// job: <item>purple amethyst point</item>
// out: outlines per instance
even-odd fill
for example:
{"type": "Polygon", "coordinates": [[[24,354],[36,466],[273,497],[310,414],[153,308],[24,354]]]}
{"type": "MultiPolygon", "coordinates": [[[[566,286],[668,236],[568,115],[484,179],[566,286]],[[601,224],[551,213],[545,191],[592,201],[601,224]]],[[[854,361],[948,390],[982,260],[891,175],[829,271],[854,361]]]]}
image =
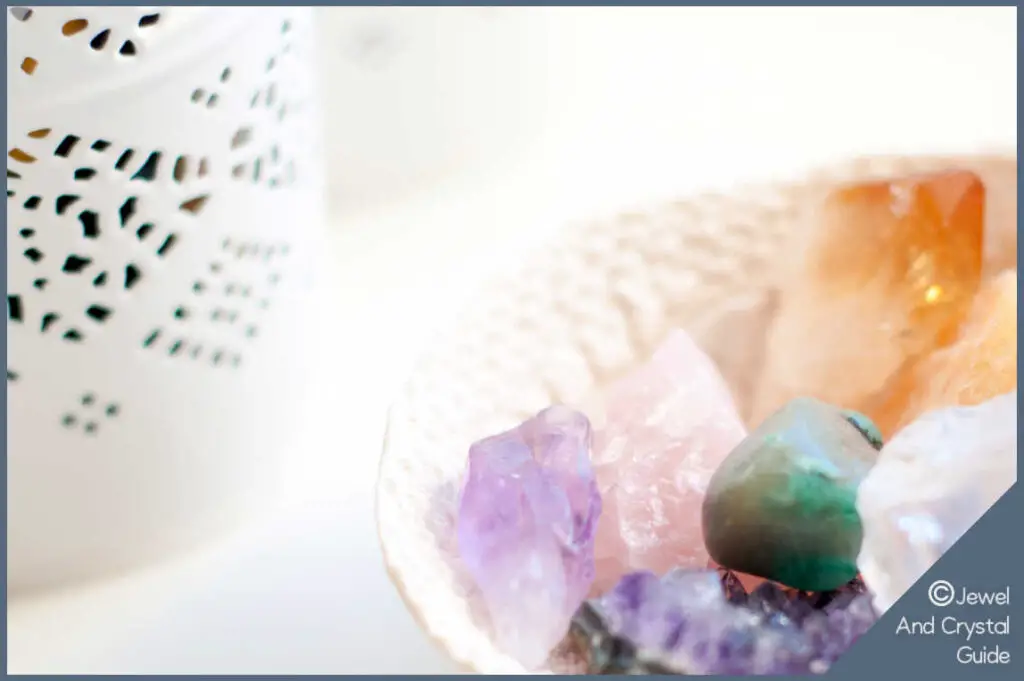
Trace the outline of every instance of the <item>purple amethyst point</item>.
{"type": "Polygon", "coordinates": [[[563,637],[573,615],[583,601],[594,579],[594,534],[602,506],[590,460],[591,427],[585,416],[568,408],[556,406],[544,410],[513,429],[472,444],[459,502],[457,528],[459,555],[476,584],[487,607],[498,642],[505,651],[530,668],[539,666],[563,637]]]}

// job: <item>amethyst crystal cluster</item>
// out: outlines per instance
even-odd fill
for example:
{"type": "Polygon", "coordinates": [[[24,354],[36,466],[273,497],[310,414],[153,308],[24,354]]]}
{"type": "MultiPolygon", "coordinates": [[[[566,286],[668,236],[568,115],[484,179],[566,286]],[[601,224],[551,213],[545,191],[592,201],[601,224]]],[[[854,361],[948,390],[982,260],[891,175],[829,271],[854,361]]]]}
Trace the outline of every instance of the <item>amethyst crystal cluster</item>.
{"type": "Polygon", "coordinates": [[[732,572],[709,570],[675,570],[660,578],[649,572],[638,572],[625,576],[612,591],[583,604],[573,620],[571,634],[586,653],[591,673],[727,675],[793,675],[825,672],[877,618],[859,580],[837,591],[818,593],[788,591],[768,581],[748,595],[732,572]]]}

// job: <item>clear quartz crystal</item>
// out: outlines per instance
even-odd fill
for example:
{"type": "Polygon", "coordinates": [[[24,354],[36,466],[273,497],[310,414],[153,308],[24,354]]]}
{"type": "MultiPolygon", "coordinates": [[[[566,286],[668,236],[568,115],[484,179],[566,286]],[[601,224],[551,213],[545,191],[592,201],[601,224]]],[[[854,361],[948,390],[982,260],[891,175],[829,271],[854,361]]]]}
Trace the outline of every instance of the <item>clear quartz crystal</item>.
{"type": "Polygon", "coordinates": [[[864,581],[874,595],[876,608],[884,613],[1016,482],[1017,396],[1013,391],[976,406],[947,408],[928,412],[904,428],[882,449],[877,463],[859,487],[857,507],[865,529],[858,565],[864,581]]]}

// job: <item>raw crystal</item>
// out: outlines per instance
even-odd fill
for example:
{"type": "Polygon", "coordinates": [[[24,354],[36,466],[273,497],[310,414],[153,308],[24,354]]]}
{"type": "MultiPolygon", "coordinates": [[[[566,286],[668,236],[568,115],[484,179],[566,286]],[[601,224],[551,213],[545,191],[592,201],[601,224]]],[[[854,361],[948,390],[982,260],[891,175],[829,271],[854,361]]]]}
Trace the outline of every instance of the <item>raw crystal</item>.
{"type": "Polygon", "coordinates": [[[717,565],[772,580],[799,589],[820,591],[838,588],[858,575],[855,561],[861,546],[862,528],[855,507],[856,489],[873,464],[877,455],[877,433],[865,417],[850,414],[812,398],[797,398],[767,419],[732,451],[711,478],[702,509],[704,534],[707,548],[717,565]]]}
{"type": "Polygon", "coordinates": [[[952,343],[979,286],[981,278],[985,189],[977,175],[964,170],[938,174],[862,184],[838,190],[829,197],[797,267],[784,287],[780,308],[769,335],[764,374],[753,413],[756,421],[796,396],[809,395],[843,407],[860,410],[877,421],[879,416],[868,408],[887,381],[909,361],[952,343]]]}
{"type": "Polygon", "coordinates": [[[734,580],[748,593],[752,592],[759,586],[766,581],[763,577],[753,575],[734,570],[730,570],[718,565],[713,559],[709,559],[707,569],[717,569],[721,571],[729,573],[731,580],[734,580]]]}
{"type": "Polygon", "coordinates": [[[857,505],[864,527],[864,541],[858,562],[864,581],[875,597],[876,608],[883,613],[939,559],[1016,481],[1017,441],[1017,397],[1015,391],[975,406],[947,408],[927,413],[899,432],[883,449],[875,467],[860,486],[857,505]]]}
{"type": "Polygon", "coordinates": [[[476,583],[489,612],[499,645],[530,668],[541,664],[562,638],[571,618],[590,589],[594,574],[593,540],[601,505],[589,458],[590,424],[584,415],[558,405],[545,410],[514,429],[475,443],[470,449],[468,466],[460,497],[457,522],[458,546],[461,559],[476,583]]]}
{"type": "Polygon", "coordinates": [[[710,476],[732,448],[741,441],[746,433],[729,391],[713,362],[685,332],[674,331],[646,364],[608,389],[604,395],[604,424],[595,426],[593,461],[604,505],[596,542],[598,592],[609,589],[623,573],[642,568],[662,573],[676,566],[705,568],[708,559],[701,533],[700,508],[710,476]]]}
{"type": "Polygon", "coordinates": [[[858,577],[840,589],[812,595],[812,601],[814,606],[818,608],[824,608],[828,610],[834,610],[838,608],[844,608],[852,602],[868,593],[862,578],[858,577]]]}
{"type": "Polygon", "coordinates": [[[745,603],[747,598],[747,592],[739,576],[733,571],[722,568],[718,569],[722,584],[722,588],[726,598],[731,603],[741,605],[745,603]]]}
{"type": "Polygon", "coordinates": [[[1015,389],[1017,384],[1017,275],[1015,269],[1003,273],[985,283],[977,295],[970,314],[954,344],[925,357],[894,377],[881,403],[873,411],[878,414],[879,424],[886,432],[894,432],[927,411],[943,407],[975,405],[1015,389]]]}
{"type": "Polygon", "coordinates": [[[727,598],[718,572],[673,570],[661,578],[647,571],[626,575],[611,592],[584,604],[574,619],[572,631],[587,651],[591,673],[657,673],[707,675],[800,674],[824,672],[877,619],[867,596],[857,595],[842,604],[831,603],[823,608],[813,607],[803,594],[788,593],[773,584],[765,584],[741,604],[727,598]]]}
{"type": "Polygon", "coordinates": [[[824,607],[824,617],[816,616],[808,618],[802,625],[802,629],[809,642],[810,647],[816,651],[816,663],[810,664],[810,671],[821,673],[842,656],[860,636],[866,633],[877,620],[878,615],[872,604],[871,597],[865,594],[853,596],[848,600],[824,607]]]}
{"type": "Polygon", "coordinates": [[[811,600],[805,597],[803,592],[781,588],[773,582],[765,582],[747,596],[747,607],[759,613],[770,622],[777,624],[785,624],[791,622],[800,623],[815,611],[811,600]]]}
{"type": "Polygon", "coordinates": [[[803,610],[805,605],[818,611],[831,604],[843,605],[850,602],[853,598],[866,593],[866,587],[859,576],[837,589],[825,591],[801,591],[759,578],[754,578],[757,582],[751,587],[747,586],[744,577],[750,576],[723,568],[715,568],[719,572],[725,597],[731,604],[748,606],[764,601],[769,602],[778,600],[778,593],[785,594],[787,598],[800,602],[796,607],[803,610]]]}

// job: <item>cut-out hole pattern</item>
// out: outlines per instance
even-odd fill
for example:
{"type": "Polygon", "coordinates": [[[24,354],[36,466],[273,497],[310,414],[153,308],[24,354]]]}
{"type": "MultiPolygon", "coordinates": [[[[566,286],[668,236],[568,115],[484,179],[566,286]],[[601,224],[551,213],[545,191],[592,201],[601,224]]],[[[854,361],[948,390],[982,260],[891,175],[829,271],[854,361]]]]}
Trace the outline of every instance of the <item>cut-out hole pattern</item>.
{"type": "Polygon", "coordinates": [[[185,201],[180,205],[180,209],[183,211],[194,214],[198,214],[205,205],[209,197],[210,196],[204,194],[185,201]]]}
{"type": "Polygon", "coordinates": [[[221,257],[209,264],[209,278],[194,281],[191,286],[193,302],[184,302],[172,308],[167,325],[152,330],[141,342],[144,348],[162,351],[167,357],[197,360],[216,367],[238,367],[242,365],[245,344],[254,341],[259,335],[259,318],[270,305],[270,297],[281,276],[278,266],[282,258],[287,257],[290,249],[288,244],[268,244],[228,238],[221,243],[221,257]]]}
{"type": "Polygon", "coordinates": [[[166,256],[176,242],[176,238],[174,234],[167,235],[167,237],[158,249],[157,248],[156,254],[161,257],[166,256]]]}
{"type": "Polygon", "coordinates": [[[14,148],[8,151],[8,156],[15,161],[28,164],[33,163],[37,160],[36,157],[18,148],[14,148]]]}
{"type": "Polygon", "coordinates": [[[231,149],[238,149],[244,146],[250,142],[252,137],[252,128],[247,126],[238,129],[232,137],[230,145],[231,149]]]}
{"type": "Polygon", "coordinates": [[[62,26],[62,34],[69,37],[77,34],[84,30],[88,27],[88,20],[80,18],[68,21],[62,26]]]}
{"type": "MultiPolygon", "coordinates": [[[[282,245],[252,244],[250,249],[240,242],[227,247],[208,274],[190,284],[190,299],[172,308],[164,326],[152,330],[143,343],[179,358],[188,358],[218,366],[239,366],[246,343],[258,337],[260,313],[272,304],[272,289],[281,280],[275,259],[288,253],[282,245]],[[223,329],[201,339],[213,316],[223,329]]],[[[70,341],[81,341],[95,327],[109,322],[117,309],[108,296],[139,285],[148,261],[112,263],[97,255],[104,252],[87,246],[57,253],[36,235],[40,230],[27,227],[18,233],[36,243],[25,243],[25,254],[39,274],[26,279],[33,287],[14,293],[16,310],[12,315],[70,341]],[[73,277],[98,294],[75,311],[39,309],[37,292],[64,276],[73,277]]],[[[85,184],[104,180],[112,171],[124,173],[119,181],[157,183],[162,187],[183,185],[175,199],[182,215],[197,216],[208,206],[211,196],[204,187],[188,184],[211,176],[211,164],[207,158],[174,155],[172,150],[118,147],[115,140],[87,140],[42,128],[31,139],[49,138],[45,147],[27,145],[10,153],[9,163],[32,163],[42,156],[48,164],[65,158],[68,178],[85,184]]],[[[194,100],[201,109],[247,103],[248,97],[260,111],[229,142],[237,157],[212,171],[235,174],[235,166],[243,166],[237,181],[272,187],[287,184],[295,171],[283,142],[265,133],[263,123],[283,120],[291,105],[285,46],[266,58],[262,88],[245,92],[245,99],[232,101],[239,78],[258,74],[237,72],[233,65],[222,65],[210,74],[211,80],[194,90],[194,100]]],[[[129,239],[157,257],[172,257],[178,245],[188,234],[146,214],[151,190],[139,186],[111,207],[95,205],[92,189],[85,186],[60,195],[27,196],[22,185],[14,185],[22,195],[8,208],[61,216],[86,240],[129,239]]],[[[104,50],[131,58],[146,48],[145,31],[119,35],[117,28],[91,25],[86,19],[74,19],[58,25],[65,36],[98,51],[104,50]]],[[[161,14],[151,11],[137,19],[140,30],[159,24],[161,14]]],[[[83,431],[95,430],[101,419],[79,415],[75,421],[83,431]]],[[[46,236],[50,227],[36,223],[46,236]]],[[[290,30],[286,21],[281,33],[290,30]]]]}
{"type": "Polygon", "coordinates": [[[131,196],[120,206],[119,211],[120,222],[122,227],[126,226],[131,218],[135,215],[136,209],[137,197],[131,196]]]}
{"type": "Polygon", "coordinates": [[[58,215],[64,215],[67,209],[82,197],[75,195],[61,195],[56,198],[55,203],[55,210],[58,215]]]}
{"type": "MultiPolygon", "coordinates": [[[[17,282],[11,286],[8,308],[9,320],[71,342],[85,341],[90,330],[109,322],[115,311],[117,290],[131,291],[143,281],[143,260],[115,263],[97,261],[86,243],[129,238],[157,258],[169,258],[179,241],[179,235],[146,216],[147,200],[142,193],[128,195],[117,208],[116,214],[106,215],[106,205],[93,204],[89,190],[47,197],[31,195],[8,207],[10,220],[22,223],[11,232],[26,241],[21,252],[34,269],[19,292],[17,282]],[[38,236],[41,230],[31,225],[34,219],[46,219],[42,210],[48,205],[52,216],[74,220],[83,241],[81,249],[72,246],[73,252],[46,253],[38,236]],[[49,291],[50,281],[70,276],[97,294],[78,310],[54,310],[39,293],[49,291]]],[[[209,173],[209,160],[204,157],[172,156],[173,168],[163,162],[165,157],[161,151],[138,152],[134,149],[116,149],[110,140],[84,140],[77,134],[58,134],[51,128],[38,128],[27,134],[31,152],[15,147],[9,151],[9,159],[19,163],[33,163],[39,156],[51,154],[55,163],[65,163],[70,181],[85,185],[116,173],[125,173],[129,182],[160,183],[189,186],[209,173]]],[[[191,218],[201,213],[209,197],[207,193],[195,193],[181,201],[181,213],[191,218]]],[[[8,179],[22,180],[20,172],[8,169],[8,179]]],[[[46,235],[64,226],[46,225],[46,235]]]]}
{"type": "Polygon", "coordinates": [[[80,140],[80,138],[74,135],[66,135],[54,150],[54,155],[60,157],[67,158],[80,140]]]}
{"type": "Polygon", "coordinates": [[[188,169],[188,163],[186,157],[180,156],[176,159],[172,175],[175,182],[181,183],[186,177],[188,169]]]}
{"type": "Polygon", "coordinates": [[[104,323],[112,313],[111,309],[98,305],[92,305],[87,308],[86,313],[92,319],[99,323],[104,323]]]}
{"type": "Polygon", "coordinates": [[[81,431],[90,436],[98,434],[101,424],[104,420],[110,421],[119,416],[121,409],[118,403],[111,401],[101,401],[94,392],[86,392],[79,396],[77,403],[74,407],[64,412],[60,417],[60,423],[65,429],[73,430],[81,426],[81,431]]]}
{"type": "MultiPolygon", "coordinates": [[[[291,35],[291,22],[286,20],[281,25],[281,39],[276,46],[266,57],[258,73],[251,73],[256,79],[256,86],[245,95],[242,101],[247,101],[252,113],[248,121],[233,132],[228,144],[233,154],[229,166],[230,177],[238,182],[266,189],[286,188],[294,184],[298,173],[295,158],[282,148],[285,142],[273,133],[286,119],[290,111],[301,110],[305,93],[298,84],[303,79],[295,77],[295,62],[292,50],[295,36],[291,35]]],[[[214,107],[225,94],[237,99],[237,94],[220,86],[236,77],[234,65],[228,64],[210,74],[210,80],[191,90],[190,99],[195,105],[206,108],[214,107]]]]}
{"type": "Polygon", "coordinates": [[[142,277],[141,270],[135,264],[128,264],[125,269],[124,288],[128,290],[132,289],[142,277]]]}
{"type": "Polygon", "coordinates": [[[79,219],[83,228],[83,238],[95,239],[99,237],[100,231],[98,217],[95,212],[86,210],[79,213],[79,219]]]}
{"type": "MultiPolygon", "coordinates": [[[[130,29],[127,35],[114,35],[114,27],[93,27],[92,35],[88,40],[89,47],[96,52],[101,52],[108,49],[115,49],[121,57],[136,57],[145,47],[145,31],[137,31],[130,29]]],[[[65,37],[79,39],[75,37],[86,32],[90,27],[90,22],[84,18],[77,18],[65,22],[61,27],[61,32],[65,37]]],[[[139,29],[148,29],[157,24],[160,18],[160,13],[148,13],[140,15],[137,21],[139,29]]]]}
{"type": "Polygon", "coordinates": [[[131,160],[134,154],[133,150],[127,149],[120,155],[114,166],[116,170],[123,171],[131,160]]]}
{"type": "Polygon", "coordinates": [[[103,49],[106,45],[110,37],[111,33],[109,29],[104,29],[93,37],[90,43],[90,47],[94,50],[98,51],[103,49]]]}
{"type": "Polygon", "coordinates": [[[143,165],[132,177],[133,180],[143,180],[149,182],[155,180],[162,155],[160,151],[156,151],[151,153],[143,165]]]}
{"type": "Polygon", "coordinates": [[[76,274],[80,273],[93,261],[89,258],[72,254],[67,257],[62,268],[63,271],[70,274],[76,274]]]}
{"type": "Polygon", "coordinates": [[[23,321],[22,310],[22,305],[20,297],[16,295],[8,295],[7,299],[8,305],[8,317],[10,321],[19,323],[23,321]]]}

